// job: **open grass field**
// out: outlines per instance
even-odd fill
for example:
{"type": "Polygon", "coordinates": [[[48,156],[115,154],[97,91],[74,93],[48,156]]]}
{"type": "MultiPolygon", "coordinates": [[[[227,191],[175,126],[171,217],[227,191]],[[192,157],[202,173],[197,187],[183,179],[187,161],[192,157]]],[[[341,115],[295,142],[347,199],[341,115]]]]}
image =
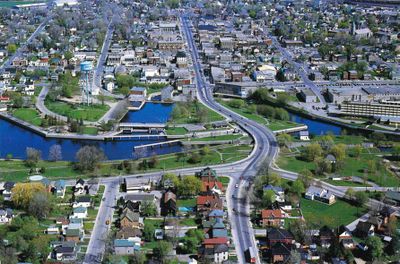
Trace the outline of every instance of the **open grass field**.
{"type": "MultiPolygon", "coordinates": [[[[173,169],[178,168],[184,168],[196,166],[209,166],[219,164],[226,162],[232,162],[246,158],[253,148],[249,145],[241,145],[237,146],[231,145],[221,145],[223,146],[211,147],[210,154],[201,157],[201,161],[197,163],[189,163],[188,158],[179,159],[177,154],[170,154],[158,156],[159,161],[156,167],[151,169],[143,170],[138,170],[138,163],[141,161],[135,161],[132,167],[137,168],[132,173],[147,172],[173,169]]],[[[73,169],[73,163],[64,161],[51,162],[47,161],[40,161],[36,167],[39,168],[45,167],[45,171],[42,175],[52,180],[61,179],[75,179],[81,177],[86,178],[94,176],[101,177],[114,176],[129,173],[123,170],[119,170],[113,165],[121,163],[121,161],[106,162],[101,164],[97,171],[84,173],[73,169]]],[[[27,181],[30,174],[30,169],[25,165],[24,161],[18,160],[2,160],[0,163],[0,181],[17,181],[15,182],[27,181]]],[[[196,149],[191,152],[200,152],[200,150],[196,149]]]]}
{"type": "Polygon", "coordinates": [[[302,198],[301,201],[301,209],[305,220],[314,223],[318,224],[321,226],[326,225],[333,228],[337,227],[341,225],[346,225],[350,223],[359,217],[363,213],[365,213],[365,209],[357,207],[343,200],[337,200],[335,204],[329,205],[317,201],[313,201],[302,198]]]}
{"type": "Polygon", "coordinates": [[[275,120],[267,119],[262,116],[252,112],[247,109],[246,107],[242,108],[237,108],[229,106],[226,101],[220,100],[219,99],[219,103],[220,103],[231,110],[245,117],[265,126],[269,128],[273,131],[276,131],[291,128],[297,127],[303,125],[293,122],[289,121],[275,120]]]}
{"type": "Polygon", "coordinates": [[[17,118],[27,122],[31,124],[36,126],[40,126],[42,122],[42,119],[36,109],[28,108],[20,108],[13,111],[13,116],[15,116],[17,118]]]}
{"type": "Polygon", "coordinates": [[[73,105],[63,102],[57,101],[53,102],[48,100],[45,103],[46,107],[51,111],[56,113],[60,115],[68,117],[72,119],[82,119],[86,121],[97,121],[109,110],[109,106],[100,104],[87,106],[88,105],[73,105]]]}
{"type": "Polygon", "coordinates": [[[168,127],[166,130],[167,135],[183,135],[188,133],[188,131],[183,127],[168,127]]]}
{"type": "Polygon", "coordinates": [[[224,117],[219,114],[218,113],[199,103],[196,104],[192,103],[194,104],[190,104],[187,110],[189,111],[189,115],[187,117],[186,115],[179,118],[171,118],[170,122],[176,124],[183,124],[198,123],[202,123],[200,122],[199,121],[198,112],[203,111],[206,115],[206,117],[202,117],[205,123],[211,122],[220,121],[224,120],[224,117]]]}

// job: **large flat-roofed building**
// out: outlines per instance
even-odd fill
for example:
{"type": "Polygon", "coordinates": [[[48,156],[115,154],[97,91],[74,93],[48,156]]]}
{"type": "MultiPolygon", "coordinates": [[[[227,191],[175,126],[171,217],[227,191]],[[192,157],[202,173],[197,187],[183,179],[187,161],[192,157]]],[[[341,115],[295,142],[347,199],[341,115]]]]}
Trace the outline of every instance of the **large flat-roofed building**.
{"type": "Polygon", "coordinates": [[[308,89],[305,89],[301,90],[300,94],[301,98],[305,101],[303,102],[310,103],[316,103],[317,101],[317,97],[312,90],[308,89]]]}
{"type": "Polygon", "coordinates": [[[243,98],[245,98],[248,96],[249,92],[253,92],[259,88],[260,87],[261,87],[260,83],[254,82],[219,82],[221,83],[216,83],[214,90],[215,93],[224,94],[234,95],[239,96],[243,98]]]}
{"type": "Polygon", "coordinates": [[[346,101],[351,102],[364,102],[369,101],[369,97],[367,93],[362,89],[360,88],[356,88],[358,89],[328,89],[327,93],[328,101],[333,103],[338,104],[342,103],[346,101]]]}
{"type": "Polygon", "coordinates": [[[400,87],[396,86],[398,87],[380,87],[378,88],[366,87],[362,89],[371,97],[375,100],[400,100],[400,87]]]}
{"type": "Polygon", "coordinates": [[[394,102],[386,101],[384,102],[376,103],[354,102],[345,102],[339,105],[339,110],[330,111],[330,114],[337,115],[351,116],[368,117],[372,117],[376,118],[383,117],[400,117],[400,102],[394,102]]]}

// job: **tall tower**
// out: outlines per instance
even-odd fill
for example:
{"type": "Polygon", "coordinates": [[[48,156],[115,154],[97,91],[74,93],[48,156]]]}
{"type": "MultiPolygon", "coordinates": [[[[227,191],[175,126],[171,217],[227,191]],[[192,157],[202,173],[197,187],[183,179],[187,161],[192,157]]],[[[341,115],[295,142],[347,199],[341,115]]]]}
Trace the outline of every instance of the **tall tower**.
{"type": "Polygon", "coordinates": [[[83,103],[88,105],[92,103],[93,97],[92,99],[93,89],[93,66],[91,62],[87,61],[83,61],[80,65],[81,77],[80,84],[81,82],[82,102],[83,103]]]}

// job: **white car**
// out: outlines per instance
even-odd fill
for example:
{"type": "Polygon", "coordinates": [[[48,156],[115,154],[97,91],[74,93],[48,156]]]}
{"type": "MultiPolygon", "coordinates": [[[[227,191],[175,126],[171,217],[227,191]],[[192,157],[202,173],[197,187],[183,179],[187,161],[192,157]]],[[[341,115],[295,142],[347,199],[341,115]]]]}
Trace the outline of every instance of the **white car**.
{"type": "Polygon", "coordinates": [[[235,188],[238,188],[239,186],[239,184],[237,182],[235,185],[235,188]]]}

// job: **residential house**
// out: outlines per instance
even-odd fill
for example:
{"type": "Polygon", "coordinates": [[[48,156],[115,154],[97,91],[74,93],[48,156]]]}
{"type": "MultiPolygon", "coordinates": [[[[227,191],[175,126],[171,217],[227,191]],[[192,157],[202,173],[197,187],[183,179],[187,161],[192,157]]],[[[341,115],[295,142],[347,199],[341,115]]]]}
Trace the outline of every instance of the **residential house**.
{"type": "Polygon", "coordinates": [[[400,192],[390,190],[386,192],[385,197],[385,201],[389,203],[397,206],[400,205],[400,192]]]}
{"type": "Polygon", "coordinates": [[[128,209],[124,209],[122,213],[120,219],[120,223],[121,227],[126,227],[137,228],[141,229],[144,226],[142,217],[140,217],[139,213],[133,212],[128,209]]]}
{"type": "Polygon", "coordinates": [[[261,211],[261,218],[260,222],[263,227],[271,227],[271,226],[275,227],[279,227],[283,225],[284,223],[284,218],[281,210],[279,209],[271,210],[269,209],[265,209],[261,211]]]}
{"type": "Polygon", "coordinates": [[[386,225],[389,221],[390,218],[395,216],[396,214],[396,210],[391,207],[386,206],[384,207],[383,207],[379,213],[382,219],[382,223],[386,225]]]}
{"type": "Polygon", "coordinates": [[[354,240],[353,239],[352,234],[346,226],[341,225],[338,229],[337,232],[337,234],[339,242],[344,248],[351,249],[355,248],[356,245],[354,240]]]}
{"type": "Polygon", "coordinates": [[[72,241],[77,242],[82,241],[84,237],[84,233],[82,229],[80,228],[67,228],[67,230],[65,232],[65,240],[68,241],[72,241]]]}
{"type": "Polygon", "coordinates": [[[57,180],[54,184],[52,191],[57,197],[64,198],[66,189],[66,185],[64,180],[57,180]]]}
{"type": "Polygon", "coordinates": [[[82,219],[87,218],[88,214],[87,209],[86,207],[77,207],[73,209],[73,212],[71,216],[70,214],[70,218],[77,218],[82,219]]]}
{"type": "Polygon", "coordinates": [[[15,185],[15,183],[13,182],[5,182],[3,186],[3,190],[2,193],[4,201],[11,201],[12,189],[15,185]]]}
{"type": "Polygon", "coordinates": [[[270,249],[270,263],[287,263],[290,258],[291,252],[293,249],[294,251],[294,245],[290,244],[280,243],[275,243],[270,249]]]}
{"type": "Polygon", "coordinates": [[[372,224],[368,222],[359,221],[356,227],[355,232],[356,235],[362,238],[366,238],[370,236],[374,236],[375,234],[375,226],[372,224]]]}
{"type": "Polygon", "coordinates": [[[52,251],[49,258],[54,259],[60,261],[74,261],[78,258],[77,257],[78,248],[76,243],[72,241],[65,241],[61,242],[56,242],[52,243],[52,251]]]}
{"type": "Polygon", "coordinates": [[[146,99],[147,95],[147,91],[145,87],[133,87],[130,89],[129,100],[132,101],[142,101],[146,99]]]}
{"type": "Polygon", "coordinates": [[[303,130],[305,131],[300,131],[299,134],[299,139],[302,141],[308,141],[310,140],[309,135],[309,131],[307,130],[303,130]]]}
{"type": "Polygon", "coordinates": [[[9,208],[5,209],[0,209],[0,224],[6,224],[10,223],[14,216],[13,214],[13,210],[9,208]]]}
{"type": "Polygon", "coordinates": [[[79,178],[76,182],[76,183],[74,187],[74,195],[77,196],[87,194],[87,187],[86,183],[83,179],[79,178]]]}
{"type": "Polygon", "coordinates": [[[263,187],[263,192],[269,191],[273,191],[275,195],[275,201],[279,202],[280,203],[284,203],[285,201],[285,196],[284,189],[282,187],[270,185],[267,185],[263,187]]]}
{"type": "Polygon", "coordinates": [[[135,252],[136,251],[140,250],[140,246],[136,245],[136,243],[132,241],[125,239],[115,239],[114,242],[114,250],[116,255],[133,255],[135,252]]]}
{"type": "Polygon", "coordinates": [[[81,207],[85,207],[87,208],[91,206],[92,204],[91,198],[88,196],[80,196],[82,197],[77,197],[75,200],[75,201],[72,206],[73,206],[73,208],[81,207]]]}
{"type": "Polygon", "coordinates": [[[292,244],[295,242],[294,237],[289,231],[285,229],[272,227],[273,228],[267,228],[267,242],[269,246],[272,246],[277,243],[292,244]]]}
{"type": "Polygon", "coordinates": [[[329,204],[329,205],[334,203],[336,200],[335,195],[334,195],[327,190],[314,186],[310,186],[307,190],[305,194],[305,198],[311,200],[316,200],[329,204]]]}
{"type": "Polygon", "coordinates": [[[198,196],[196,201],[197,211],[199,213],[206,213],[213,210],[218,209],[222,210],[223,208],[222,200],[220,199],[218,195],[214,194],[212,195],[208,195],[198,196]]]}
{"type": "Polygon", "coordinates": [[[207,178],[207,179],[202,181],[201,190],[202,193],[207,194],[212,194],[214,193],[219,195],[223,194],[224,190],[223,184],[219,181],[214,178],[215,179],[210,178],[212,179],[207,178]]]}
{"type": "Polygon", "coordinates": [[[177,211],[176,195],[171,191],[164,192],[161,200],[161,214],[164,216],[171,215],[175,216],[177,211]]]}
{"type": "Polygon", "coordinates": [[[318,241],[320,246],[324,248],[329,248],[331,245],[332,241],[334,237],[334,235],[333,231],[329,227],[325,226],[319,230],[319,237],[318,241]]]}
{"type": "Polygon", "coordinates": [[[215,180],[217,176],[217,172],[209,167],[208,167],[198,172],[197,173],[196,171],[195,176],[200,178],[201,180],[202,181],[206,181],[215,180]]]}
{"type": "Polygon", "coordinates": [[[200,247],[199,254],[201,259],[206,259],[212,263],[222,263],[228,260],[229,256],[229,248],[227,244],[225,243],[222,243],[211,246],[204,246],[204,245],[200,247]]]}
{"type": "Polygon", "coordinates": [[[128,225],[128,227],[124,227],[119,230],[116,235],[116,238],[119,239],[124,239],[131,240],[131,242],[134,238],[139,237],[139,238],[142,237],[142,233],[141,229],[129,227],[128,225]]]}

